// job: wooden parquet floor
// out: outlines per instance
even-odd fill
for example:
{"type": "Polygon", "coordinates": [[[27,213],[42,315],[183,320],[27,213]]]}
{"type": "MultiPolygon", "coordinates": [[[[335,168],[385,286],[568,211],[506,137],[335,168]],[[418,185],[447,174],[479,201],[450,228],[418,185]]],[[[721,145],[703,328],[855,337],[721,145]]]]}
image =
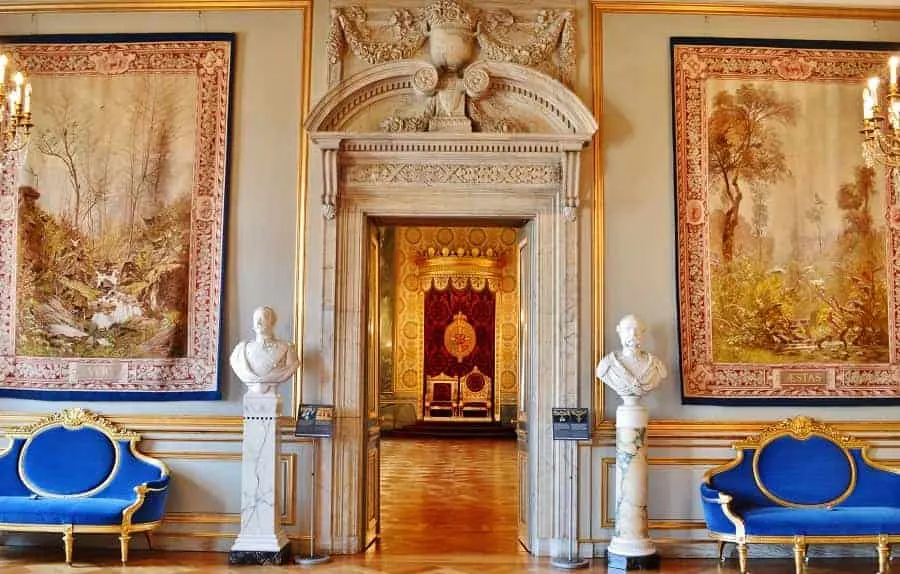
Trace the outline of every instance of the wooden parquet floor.
{"type": "MultiPolygon", "coordinates": [[[[523,551],[516,541],[517,480],[515,474],[515,440],[390,439],[383,442],[382,477],[382,538],[366,552],[353,556],[334,557],[330,563],[309,567],[228,567],[225,553],[144,551],[133,550],[127,567],[119,565],[117,549],[76,548],[75,563],[69,568],[63,563],[62,546],[41,549],[0,547],[0,574],[208,574],[225,572],[243,574],[309,571],[318,574],[458,574],[559,573],[564,571],[552,567],[547,558],[535,558],[523,551]]],[[[714,560],[664,559],[659,574],[738,574],[737,565],[733,560],[721,566],[714,560]]],[[[872,560],[811,560],[806,574],[874,574],[877,564],[872,560]]],[[[750,559],[750,574],[794,574],[792,560],[750,559]]],[[[595,559],[585,572],[608,572],[604,561],[595,559]]]]}

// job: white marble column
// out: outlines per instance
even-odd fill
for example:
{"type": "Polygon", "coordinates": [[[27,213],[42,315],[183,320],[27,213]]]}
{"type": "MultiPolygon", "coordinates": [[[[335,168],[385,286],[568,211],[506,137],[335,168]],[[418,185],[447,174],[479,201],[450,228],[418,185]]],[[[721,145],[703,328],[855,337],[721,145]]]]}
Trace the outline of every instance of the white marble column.
{"type": "Polygon", "coordinates": [[[229,562],[233,564],[287,564],[290,558],[289,541],[281,525],[280,493],[282,486],[278,458],[280,451],[280,437],[278,431],[278,416],[281,411],[281,398],[274,392],[264,394],[249,392],[244,395],[242,470],[241,531],[229,554],[229,562]]]}
{"type": "Polygon", "coordinates": [[[649,538],[647,508],[648,480],[646,435],[648,419],[647,409],[640,404],[640,398],[635,396],[624,396],[624,403],[616,409],[616,494],[614,535],[608,547],[608,562],[610,567],[624,570],[653,568],[659,563],[654,542],[649,538]]]}

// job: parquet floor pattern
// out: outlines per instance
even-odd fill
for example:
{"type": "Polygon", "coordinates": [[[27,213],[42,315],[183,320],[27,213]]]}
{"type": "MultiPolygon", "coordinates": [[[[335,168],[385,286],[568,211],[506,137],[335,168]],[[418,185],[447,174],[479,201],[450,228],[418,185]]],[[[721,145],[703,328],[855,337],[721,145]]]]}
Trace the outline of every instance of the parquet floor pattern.
{"type": "MultiPolygon", "coordinates": [[[[383,442],[382,475],[382,537],[369,551],[353,556],[334,557],[330,563],[311,567],[229,567],[224,553],[133,551],[125,568],[118,561],[118,549],[76,548],[75,563],[69,568],[63,562],[62,545],[40,549],[0,547],[0,574],[180,574],[310,572],[317,574],[456,574],[561,573],[544,558],[533,558],[521,549],[516,540],[517,481],[515,474],[515,441],[424,439],[390,439],[383,442]]],[[[660,574],[739,574],[735,560],[720,566],[715,560],[664,559],[660,574]]],[[[876,560],[811,560],[806,574],[874,574],[876,560]]],[[[750,559],[750,574],[794,574],[792,560],[750,559]]],[[[608,572],[603,560],[594,560],[590,567],[578,572],[608,572]]]]}

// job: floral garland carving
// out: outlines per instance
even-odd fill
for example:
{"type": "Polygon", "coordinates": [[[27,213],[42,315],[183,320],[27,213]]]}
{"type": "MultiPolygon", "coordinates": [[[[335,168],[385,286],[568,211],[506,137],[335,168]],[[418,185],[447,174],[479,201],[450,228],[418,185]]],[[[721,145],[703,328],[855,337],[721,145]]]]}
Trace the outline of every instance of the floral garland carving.
{"type": "Polygon", "coordinates": [[[426,37],[424,27],[408,9],[398,9],[393,12],[388,25],[374,29],[368,28],[366,11],[359,6],[332,9],[332,20],[327,43],[327,54],[332,68],[329,77],[329,86],[335,86],[341,79],[341,60],[347,47],[360,59],[370,64],[375,64],[393,60],[412,58],[425,43],[426,37]],[[374,38],[388,34],[392,37],[394,41],[381,41],[374,38]]]}
{"type": "Polygon", "coordinates": [[[329,86],[333,87],[341,81],[343,74],[342,60],[348,48],[356,57],[370,64],[375,64],[414,57],[426,43],[428,23],[452,17],[474,28],[477,42],[481,50],[481,58],[492,61],[513,63],[540,69],[556,77],[565,85],[571,87],[575,68],[575,36],[574,13],[569,10],[540,10],[532,23],[517,22],[512,13],[505,9],[486,12],[461,6],[453,0],[439,0],[430,3],[415,13],[407,9],[395,9],[385,26],[369,26],[365,9],[357,5],[333,9],[327,45],[329,64],[329,86]],[[522,46],[510,38],[515,32],[533,39],[522,46]],[[555,53],[558,63],[552,61],[555,53]]]}
{"type": "Polygon", "coordinates": [[[507,40],[509,32],[520,25],[515,22],[511,13],[504,11],[486,18],[476,37],[484,58],[492,61],[513,63],[530,67],[537,67],[543,63],[548,62],[556,49],[559,57],[558,74],[560,81],[570,87],[575,63],[574,28],[572,11],[540,10],[528,33],[535,39],[526,45],[519,45],[507,40]]]}

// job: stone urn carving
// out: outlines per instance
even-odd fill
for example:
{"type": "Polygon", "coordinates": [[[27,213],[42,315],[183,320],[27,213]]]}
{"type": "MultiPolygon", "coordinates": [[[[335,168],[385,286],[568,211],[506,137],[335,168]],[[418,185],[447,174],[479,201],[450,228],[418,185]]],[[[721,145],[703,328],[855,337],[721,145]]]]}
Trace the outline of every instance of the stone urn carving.
{"type": "Polygon", "coordinates": [[[452,0],[439,0],[428,5],[424,10],[423,16],[428,28],[426,34],[429,40],[429,48],[432,62],[437,68],[457,72],[472,60],[475,48],[475,23],[469,13],[459,4],[452,0]]]}
{"type": "Polygon", "coordinates": [[[431,58],[436,67],[446,69],[454,72],[459,70],[471,60],[474,50],[474,34],[470,31],[463,28],[442,27],[444,28],[432,28],[429,33],[429,45],[431,58]]]}

